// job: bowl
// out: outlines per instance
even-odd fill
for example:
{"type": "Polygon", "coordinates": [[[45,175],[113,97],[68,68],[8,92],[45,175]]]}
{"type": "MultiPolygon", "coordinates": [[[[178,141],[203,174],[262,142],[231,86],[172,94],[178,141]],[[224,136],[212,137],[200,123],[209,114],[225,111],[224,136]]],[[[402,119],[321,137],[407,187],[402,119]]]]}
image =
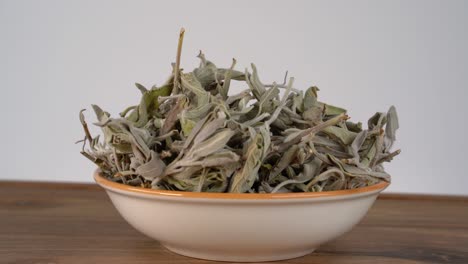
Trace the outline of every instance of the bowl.
{"type": "Polygon", "coordinates": [[[352,229],[364,216],[377,198],[378,194],[390,184],[383,182],[371,186],[349,190],[308,193],[243,194],[225,193],[204,193],[158,190],[130,186],[106,180],[97,170],[94,176],[97,183],[104,188],[117,210],[128,223],[143,234],[158,241],[169,250],[178,254],[196,258],[221,261],[244,262],[274,261],[295,258],[309,254],[322,244],[332,240],[352,229]]]}

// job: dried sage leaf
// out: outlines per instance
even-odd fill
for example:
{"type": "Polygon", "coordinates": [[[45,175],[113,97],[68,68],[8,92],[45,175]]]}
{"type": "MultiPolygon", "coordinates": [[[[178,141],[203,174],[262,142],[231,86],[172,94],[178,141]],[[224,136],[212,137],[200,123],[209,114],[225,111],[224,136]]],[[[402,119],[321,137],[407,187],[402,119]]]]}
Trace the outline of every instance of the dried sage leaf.
{"type": "Polygon", "coordinates": [[[390,162],[401,150],[392,151],[399,125],[396,108],[392,105],[386,113],[377,112],[368,120],[366,129],[360,122],[350,122],[346,109],[317,100],[319,88],[312,86],[303,91],[293,87],[294,79],[285,75],[282,83],[272,82],[266,85],[261,81],[257,67],[253,63],[250,70],[240,71],[235,69],[237,62],[233,59],[231,65],[220,69],[201,52],[198,56],[201,64],[192,71],[184,71],[180,64],[183,34],[181,30],[176,60],[166,82],[161,86],[153,85],[150,89],[139,83],[134,84],[141,93],[140,101],[127,107],[115,118],[96,105],[92,105],[97,120],[94,124],[101,128],[103,137],[91,135],[82,111],[78,114],[85,136],[80,140],[83,144],[80,153],[99,167],[103,175],[112,181],[138,187],[193,192],[274,193],[301,192],[318,192],[358,188],[390,180],[390,175],[384,171],[383,162],[390,162]],[[230,95],[233,81],[243,86],[240,93],[230,95]]]}

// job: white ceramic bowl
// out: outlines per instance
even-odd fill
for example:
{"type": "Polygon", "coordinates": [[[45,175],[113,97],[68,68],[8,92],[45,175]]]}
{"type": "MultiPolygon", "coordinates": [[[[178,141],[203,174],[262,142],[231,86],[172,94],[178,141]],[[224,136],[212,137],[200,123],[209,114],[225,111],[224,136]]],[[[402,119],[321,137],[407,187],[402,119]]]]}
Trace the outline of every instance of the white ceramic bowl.
{"type": "Polygon", "coordinates": [[[389,184],[384,182],[372,186],[351,190],[310,193],[256,194],[206,193],[163,191],[129,186],[112,182],[104,178],[97,171],[94,176],[97,183],[104,188],[118,211],[127,222],[140,232],[158,241],[169,250],[182,255],[203,259],[223,261],[249,262],[283,260],[302,256],[311,253],[320,245],[336,238],[348,231],[362,219],[377,197],[389,184]]]}

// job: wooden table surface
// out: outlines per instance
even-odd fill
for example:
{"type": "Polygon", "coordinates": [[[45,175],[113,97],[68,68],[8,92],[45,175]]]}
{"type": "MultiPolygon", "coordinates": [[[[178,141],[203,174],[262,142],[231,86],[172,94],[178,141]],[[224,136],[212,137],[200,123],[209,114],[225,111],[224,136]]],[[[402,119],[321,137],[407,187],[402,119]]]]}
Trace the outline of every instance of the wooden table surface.
{"type": "MultiPolygon", "coordinates": [[[[137,232],[125,222],[114,208],[104,191],[95,185],[75,184],[0,182],[0,263],[32,263],[36,264],[83,263],[212,263],[216,262],[188,258],[168,251],[157,242],[137,232]]],[[[415,196],[384,194],[379,198],[363,221],[350,232],[338,239],[322,246],[314,253],[304,257],[275,263],[434,263],[468,263],[468,197],[415,196]]]]}

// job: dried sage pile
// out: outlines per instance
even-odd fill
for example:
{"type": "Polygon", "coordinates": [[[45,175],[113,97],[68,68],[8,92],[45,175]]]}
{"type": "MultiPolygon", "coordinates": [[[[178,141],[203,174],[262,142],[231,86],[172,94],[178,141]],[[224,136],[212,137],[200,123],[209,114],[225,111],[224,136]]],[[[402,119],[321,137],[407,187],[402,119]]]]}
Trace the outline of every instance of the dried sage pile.
{"type": "Polygon", "coordinates": [[[390,180],[390,175],[384,171],[383,162],[392,160],[400,151],[391,151],[398,125],[397,114],[393,106],[385,113],[376,113],[368,120],[367,129],[362,129],[362,124],[350,122],[345,109],[318,101],[318,87],[310,87],[304,91],[293,88],[293,78],[285,79],[283,83],[265,84],[261,82],[255,65],[243,72],[235,70],[235,59],[229,68],[219,68],[200,53],[200,65],[191,72],[185,72],[179,68],[179,57],[170,77],[165,84],[148,89],[139,83],[135,85],[141,93],[140,102],[123,110],[118,117],[113,117],[96,105],[92,106],[99,122],[94,124],[102,128],[103,136],[92,137],[81,110],[80,117],[85,133],[82,154],[96,164],[108,179],[128,185],[157,189],[198,192],[266,193],[285,192],[315,192],[358,188],[390,180]],[[232,82],[240,82],[245,85],[245,90],[237,94],[229,93],[232,82]]]}

